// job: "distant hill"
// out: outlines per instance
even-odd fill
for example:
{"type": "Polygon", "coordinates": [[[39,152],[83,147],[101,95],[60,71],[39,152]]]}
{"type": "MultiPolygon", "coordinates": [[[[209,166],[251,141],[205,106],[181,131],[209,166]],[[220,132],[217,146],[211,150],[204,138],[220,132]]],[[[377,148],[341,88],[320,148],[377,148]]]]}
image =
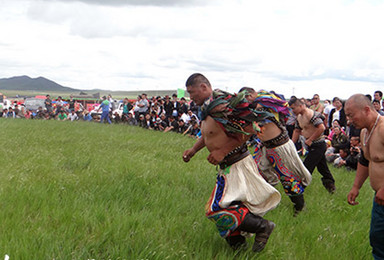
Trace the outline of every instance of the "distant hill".
{"type": "Polygon", "coordinates": [[[33,78],[26,76],[15,76],[17,77],[5,78],[0,79],[0,89],[5,90],[22,90],[43,91],[47,92],[49,91],[54,92],[52,91],[63,92],[74,92],[74,91],[78,92],[80,90],[62,86],[59,84],[43,77],[33,78]]]}

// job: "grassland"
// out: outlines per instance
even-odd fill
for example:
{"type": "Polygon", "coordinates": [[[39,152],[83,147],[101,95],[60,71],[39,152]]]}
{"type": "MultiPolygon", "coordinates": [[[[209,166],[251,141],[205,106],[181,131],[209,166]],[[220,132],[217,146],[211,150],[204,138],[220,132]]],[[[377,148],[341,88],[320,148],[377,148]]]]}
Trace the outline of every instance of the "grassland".
{"type": "MultiPolygon", "coordinates": [[[[194,140],[177,134],[156,132],[123,125],[103,125],[95,123],[0,119],[0,178],[0,260],[6,253],[12,259],[206,259],[371,259],[368,237],[371,205],[373,193],[367,182],[363,187],[359,197],[359,205],[353,207],[346,204],[346,196],[353,182],[354,173],[339,169],[331,168],[336,180],[337,190],[334,195],[328,194],[321,184],[320,175],[315,171],[313,182],[306,190],[307,209],[294,219],[291,202],[284,194],[279,206],[264,217],[278,224],[265,250],[259,254],[254,254],[250,249],[234,253],[218,234],[213,224],[204,217],[204,206],[215,183],[215,167],[206,162],[207,151],[203,150],[187,165],[181,161],[181,152],[193,144],[194,140]]],[[[253,239],[248,238],[250,246],[253,239]]]]}

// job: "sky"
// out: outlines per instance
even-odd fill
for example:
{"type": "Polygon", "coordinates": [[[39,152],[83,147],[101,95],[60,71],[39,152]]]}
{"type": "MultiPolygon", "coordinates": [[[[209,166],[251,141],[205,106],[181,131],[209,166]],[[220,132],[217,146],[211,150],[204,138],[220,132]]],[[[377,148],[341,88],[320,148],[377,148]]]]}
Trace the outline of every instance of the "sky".
{"type": "Polygon", "coordinates": [[[209,79],[213,87],[235,93],[244,86],[282,93],[287,99],[292,95],[310,98],[316,93],[323,99],[331,99],[336,96],[345,99],[355,93],[372,94],[376,90],[384,91],[384,1],[376,0],[289,0],[104,0],[0,0],[0,78],[26,75],[32,77],[45,77],[64,86],[78,89],[133,90],[163,90],[185,88],[186,79],[193,73],[202,73],[209,79]]]}

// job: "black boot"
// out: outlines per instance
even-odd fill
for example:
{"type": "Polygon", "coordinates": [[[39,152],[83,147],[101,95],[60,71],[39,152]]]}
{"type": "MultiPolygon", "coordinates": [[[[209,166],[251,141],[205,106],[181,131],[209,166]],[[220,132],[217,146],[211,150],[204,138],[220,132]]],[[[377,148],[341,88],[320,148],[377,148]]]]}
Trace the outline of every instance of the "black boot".
{"type": "Polygon", "coordinates": [[[291,196],[289,197],[292,202],[293,202],[294,206],[294,215],[292,216],[296,217],[303,209],[305,205],[304,197],[303,194],[302,194],[295,196],[291,196]]]}
{"type": "Polygon", "coordinates": [[[246,248],[246,240],[244,236],[240,235],[235,235],[237,236],[230,236],[225,238],[227,242],[232,249],[237,250],[242,248],[246,248]]]}
{"type": "Polygon", "coordinates": [[[328,180],[323,180],[322,183],[323,181],[323,185],[327,190],[330,194],[334,194],[336,190],[336,189],[335,185],[333,181],[326,179],[328,180]]]}
{"type": "Polygon", "coordinates": [[[259,216],[257,216],[251,213],[248,213],[245,217],[243,222],[242,222],[238,228],[238,230],[256,234],[254,244],[252,248],[253,251],[258,252],[262,251],[265,247],[269,237],[271,234],[275,226],[275,224],[271,221],[266,220],[259,216]]]}

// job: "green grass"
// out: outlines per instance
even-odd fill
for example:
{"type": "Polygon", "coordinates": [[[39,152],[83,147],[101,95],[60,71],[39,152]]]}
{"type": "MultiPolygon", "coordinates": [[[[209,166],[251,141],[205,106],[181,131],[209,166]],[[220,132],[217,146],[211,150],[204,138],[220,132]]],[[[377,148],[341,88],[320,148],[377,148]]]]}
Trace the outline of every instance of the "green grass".
{"type": "Polygon", "coordinates": [[[360,191],[359,205],[352,207],[347,204],[346,196],[353,182],[354,173],[330,167],[336,180],[337,192],[332,196],[322,187],[319,173],[315,171],[312,184],[305,191],[307,210],[294,219],[292,204],[283,193],[280,205],[264,217],[278,224],[263,253],[255,254],[250,250],[253,238],[248,238],[249,250],[234,253],[218,234],[213,223],[204,217],[204,208],[215,182],[215,168],[206,161],[207,151],[203,150],[187,164],[181,161],[181,153],[194,144],[194,140],[174,133],[163,133],[122,125],[103,125],[95,123],[0,119],[0,178],[0,259],[7,253],[11,259],[317,259],[371,259],[371,250],[368,239],[371,206],[373,193],[367,182],[360,191]]]}

